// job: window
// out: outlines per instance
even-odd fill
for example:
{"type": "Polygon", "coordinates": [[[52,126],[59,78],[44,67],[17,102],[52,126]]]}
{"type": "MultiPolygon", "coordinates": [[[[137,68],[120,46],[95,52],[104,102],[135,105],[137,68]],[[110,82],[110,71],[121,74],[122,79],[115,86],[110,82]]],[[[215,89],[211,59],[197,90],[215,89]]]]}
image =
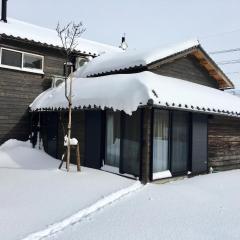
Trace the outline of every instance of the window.
{"type": "Polygon", "coordinates": [[[130,174],[135,176],[139,176],[140,172],[140,166],[141,138],[141,114],[140,110],[135,112],[130,116],[126,114],[123,115],[123,119],[122,121],[123,125],[122,136],[122,144],[121,155],[120,172],[130,174]]]}
{"type": "Polygon", "coordinates": [[[154,113],[153,132],[153,173],[156,173],[168,170],[169,168],[169,162],[168,164],[169,155],[169,111],[165,110],[154,109],[154,113]]]}
{"type": "Polygon", "coordinates": [[[3,67],[12,69],[25,71],[34,72],[42,74],[43,72],[43,60],[44,60],[43,56],[13,50],[4,48],[2,48],[1,51],[1,64],[0,66],[3,67]]]}
{"type": "Polygon", "coordinates": [[[106,115],[106,141],[105,160],[105,164],[111,166],[118,168],[119,168],[120,158],[120,112],[115,112],[107,110],[106,115]]]}
{"type": "Polygon", "coordinates": [[[39,69],[41,70],[42,68],[42,57],[40,56],[33,55],[24,53],[23,58],[23,66],[24,68],[39,69]]]}
{"type": "Polygon", "coordinates": [[[1,64],[10,66],[17,67],[21,68],[22,64],[22,54],[19,52],[11,51],[4,49],[2,49],[2,59],[1,64]]]}
{"type": "Polygon", "coordinates": [[[172,116],[172,133],[171,140],[172,138],[171,147],[171,170],[173,174],[186,173],[188,169],[189,149],[190,139],[189,135],[190,127],[190,116],[188,112],[177,111],[173,111],[172,116]]]}

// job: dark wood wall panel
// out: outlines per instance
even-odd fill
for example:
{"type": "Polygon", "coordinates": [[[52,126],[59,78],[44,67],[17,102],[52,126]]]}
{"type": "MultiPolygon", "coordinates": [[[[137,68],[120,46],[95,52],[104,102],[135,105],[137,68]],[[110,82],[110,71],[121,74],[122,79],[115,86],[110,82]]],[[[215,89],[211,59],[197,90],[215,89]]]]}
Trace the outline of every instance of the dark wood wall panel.
{"type": "Polygon", "coordinates": [[[2,68],[0,68],[0,144],[11,138],[22,140],[28,140],[30,120],[29,122],[28,106],[40,93],[50,87],[52,75],[63,75],[63,65],[65,61],[63,55],[58,51],[32,45],[23,44],[22,42],[0,39],[0,47],[4,47],[42,55],[44,56],[44,75],[36,74],[2,68]]]}
{"type": "Polygon", "coordinates": [[[161,65],[160,66],[153,69],[151,71],[157,74],[172,77],[178,78],[192,82],[215,88],[218,88],[218,84],[216,80],[209,76],[209,75],[205,69],[199,64],[195,58],[191,56],[188,56],[183,58],[175,60],[172,62],[161,65]]]}
{"type": "Polygon", "coordinates": [[[208,139],[209,145],[208,150],[209,162],[209,166],[211,166],[216,170],[227,170],[231,169],[240,168],[240,119],[235,118],[219,117],[213,117],[209,119],[208,134],[208,139]]]}

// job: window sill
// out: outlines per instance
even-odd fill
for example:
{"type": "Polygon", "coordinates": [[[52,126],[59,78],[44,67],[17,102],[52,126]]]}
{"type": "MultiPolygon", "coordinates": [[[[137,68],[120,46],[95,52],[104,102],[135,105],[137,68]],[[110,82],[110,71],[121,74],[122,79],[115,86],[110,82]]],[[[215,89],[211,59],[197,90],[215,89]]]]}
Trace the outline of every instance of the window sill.
{"type": "Polygon", "coordinates": [[[22,72],[27,72],[32,73],[39,74],[43,75],[44,74],[43,70],[30,69],[26,68],[21,68],[10,66],[0,64],[0,68],[2,68],[14,70],[22,72]]]}

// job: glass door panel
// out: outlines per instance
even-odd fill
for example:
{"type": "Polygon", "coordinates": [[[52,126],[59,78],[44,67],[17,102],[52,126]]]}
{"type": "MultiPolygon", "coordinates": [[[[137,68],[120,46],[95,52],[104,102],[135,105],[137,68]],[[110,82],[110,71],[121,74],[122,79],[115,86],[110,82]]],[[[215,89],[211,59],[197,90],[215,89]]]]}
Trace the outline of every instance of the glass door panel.
{"type": "Polygon", "coordinates": [[[165,110],[154,109],[154,115],[153,136],[153,173],[156,173],[165,171],[169,169],[168,158],[168,152],[169,146],[168,148],[169,140],[169,112],[165,110]]]}
{"type": "Polygon", "coordinates": [[[107,111],[106,116],[106,145],[105,156],[105,160],[104,164],[107,165],[114,167],[119,168],[120,156],[120,112],[117,112],[107,111]]]}
{"type": "Polygon", "coordinates": [[[172,134],[171,139],[172,137],[171,148],[171,169],[174,174],[177,174],[186,173],[188,169],[189,149],[189,140],[190,140],[189,136],[190,120],[189,113],[185,112],[175,111],[172,114],[172,134]]]}

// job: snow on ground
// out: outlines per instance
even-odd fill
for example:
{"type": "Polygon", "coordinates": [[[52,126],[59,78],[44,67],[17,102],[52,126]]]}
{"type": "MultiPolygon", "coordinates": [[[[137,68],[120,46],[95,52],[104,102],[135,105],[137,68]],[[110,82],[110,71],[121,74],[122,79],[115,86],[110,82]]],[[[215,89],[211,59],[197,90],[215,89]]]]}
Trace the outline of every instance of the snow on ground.
{"type": "Polygon", "coordinates": [[[72,170],[68,173],[63,170],[57,170],[59,162],[42,151],[31,148],[30,143],[19,142],[15,140],[11,140],[0,146],[0,196],[1,200],[0,209],[0,239],[8,240],[17,239],[21,239],[32,233],[43,230],[49,225],[63,220],[74,214],[80,210],[88,207],[112,193],[132,185],[135,181],[112,174],[97,170],[86,168],[82,168],[82,173],[76,172],[76,166],[71,166],[72,170]]]}
{"type": "Polygon", "coordinates": [[[102,240],[113,240],[123,239],[134,240],[157,240],[161,239],[174,240],[214,240],[239,239],[240,233],[240,203],[239,205],[240,193],[239,183],[240,181],[240,170],[232,171],[196,177],[190,179],[186,179],[162,185],[158,184],[150,184],[137,193],[125,198],[102,211],[100,211],[81,222],[70,227],[55,236],[51,236],[48,240],[75,240],[79,239],[84,240],[91,240],[95,239],[102,240]]]}

